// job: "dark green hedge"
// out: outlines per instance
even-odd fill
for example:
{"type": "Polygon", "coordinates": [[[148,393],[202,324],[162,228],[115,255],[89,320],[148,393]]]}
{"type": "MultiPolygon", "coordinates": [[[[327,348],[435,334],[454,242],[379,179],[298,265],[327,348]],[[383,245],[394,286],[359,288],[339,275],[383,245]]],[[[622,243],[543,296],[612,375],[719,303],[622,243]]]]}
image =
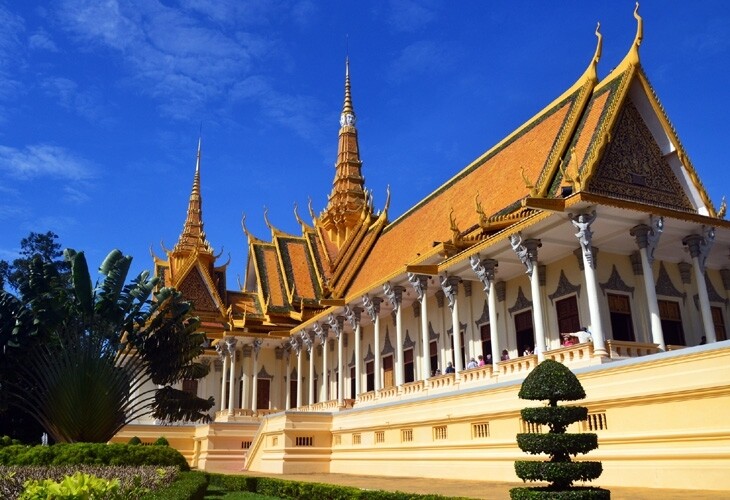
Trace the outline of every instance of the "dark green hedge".
{"type": "Polygon", "coordinates": [[[204,499],[207,491],[208,483],[207,475],[203,472],[191,471],[193,472],[181,472],[173,483],[167,487],[145,495],[141,500],[200,500],[204,499]]]}
{"type": "Polygon", "coordinates": [[[541,362],[525,379],[518,394],[518,398],[532,400],[549,400],[553,407],[557,401],[572,401],[586,398],[585,391],[576,376],[564,364],[549,359],[541,362]]]}
{"type": "Polygon", "coordinates": [[[580,406],[549,406],[547,407],[539,407],[525,408],[521,410],[521,417],[527,422],[544,425],[550,425],[553,432],[563,432],[567,426],[573,423],[587,419],[588,408],[580,406]]]}
{"type": "Polygon", "coordinates": [[[570,433],[559,434],[555,433],[541,434],[536,434],[529,433],[525,434],[517,434],[517,444],[522,451],[532,454],[539,454],[544,453],[553,456],[565,456],[570,455],[585,454],[598,447],[597,435],[593,433],[574,434],[570,433]]]}
{"type": "Polygon", "coordinates": [[[515,461],[515,473],[524,481],[547,481],[553,483],[556,489],[560,489],[571,484],[575,481],[590,481],[599,477],[602,472],[602,466],[601,462],[589,461],[567,462],[515,461]]]}
{"type": "Polygon", "coordinates": [[[553,490],[547,487],[525,487],[521,488],[514,488],[510,490],[510,498],[513,500],[610,500],[610,491],[605,489],[590,487],[578,487],[568,490],[553,490]]]}
{"type": "Polygon", "coordinates": [[[377,490],[363,490],[352,487],[310,482],[299,482],[266,477],[242,476],[230,476],[215,474],[209,474],[210,485],[219,487],[228,491],[246,491],[279,498],[288,499],[346,500],[354,499],[361,500],[462,500],[462,497],[446,497],[439,495],[425,495],[412,493],[392,492],[377,490]]]}
{"type": "Polygon", "coordinates": [[[70,465],[77,464],[100,465],[126,465],[135,466],[144,465],[177,466],[182,471],[188,471],[189,467],[186,460],[178,451],[173,448],[161,446],[139,446],[124,444],[85,443],[74,443],[70,444],[57,444],[50,446],[33,446],[13,445],[0,448],[0,465],[70,465]]]}

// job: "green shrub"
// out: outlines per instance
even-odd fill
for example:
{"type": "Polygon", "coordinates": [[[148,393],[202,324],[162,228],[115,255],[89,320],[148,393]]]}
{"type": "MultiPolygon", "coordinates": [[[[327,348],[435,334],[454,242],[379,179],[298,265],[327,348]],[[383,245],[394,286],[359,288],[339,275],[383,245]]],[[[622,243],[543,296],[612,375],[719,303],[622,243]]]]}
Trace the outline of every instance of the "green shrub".
{"type": "Polygon", "coordinates": [[[169,446],[169,443],[167,439],[163,436],[161,436],[154,441],[153,445],[158,446],[169,446]]]}
{"type": "Polygon", "coordinates": [[[160,446],[139,446],[123,444],[83,443],[70,443],[68,444],[57,444],[50,446],[22,446],[16,445],[0,448],[0,465],[71,465],[76,464],[99,465],[122,465],[139,466],[143,465],[176,466],[183,471],[190,470],[187,461],[175,448],[160,446]]]}
{"type": "Polygon", "coordinates": [[[205,496],[208,485],[208,477],[204,472],[192,471],[190,472],[184,472],[180,473],[175,481],[167,487],[148,494],[142,497],[143,500],[202,500],[205,496]]]}
{"type": "Polygon", "coordinates": [[[565,433],[569,425],[587,418],[587,408],[576,406],[558,406],[557,401],[573,401],[585,398],[585,391],[576,376],[565,366],[553,360],[545,360],[538,365],[525,379],[518,394],[520,398],[532,400],[548,400],[548,407],[526,408],[521,411],[522,419],[530,424],[549,425],[549,433],[525,433],[517,435],[517,444],[522,451],[531,454],[546,454],[550,456],[550,461],[515,461],[515,473],[524,481],[545,481],[551,483],[547,488],[513,488],[510,492],[511,499],[555,499],[610,498],[610,491],[597,488],[571,488],[573,482],[595,480],[602,472],[602,463],[586,461],[572,462],[571,456],[587,453],[598,447],[597,435],[593,433],[565,433]]]}
{"type": "Polygon", "coordinates": [[[65,499],[72,500],[78,499],[99,500],[123,500],[125,497],[120,490],[120,483],[118,479],[107,480],[83,473],[79,472],[65,477],[59,482],[50,479],[38,480],[30,480],[26,482],[24,490],[18,500],[44,500],[48,499],[61,500],[65,499]]]}
{"type": "Polygon", "coordinates": [[[13,445],[18,445],[22,443],[19,440],[15,439],[12,439],[10,436],[4,435],[0,438],[0,447],[3,447],[13,445]]]}
{"type": "Polygon", "coordinates": [[[133,436],[128,442],[127,444],[130,445],[141,445],[142,443],[141,439],[139,437],[135,436],[133,436]]]}

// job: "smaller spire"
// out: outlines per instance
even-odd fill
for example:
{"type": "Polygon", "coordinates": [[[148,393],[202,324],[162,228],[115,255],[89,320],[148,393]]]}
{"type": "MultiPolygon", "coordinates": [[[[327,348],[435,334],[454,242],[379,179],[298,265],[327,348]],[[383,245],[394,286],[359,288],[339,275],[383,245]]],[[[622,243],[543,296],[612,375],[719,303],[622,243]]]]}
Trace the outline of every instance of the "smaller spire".
{"type": "Polygon", "coordinates": [[[202,212],[202,201],[201,192],[200,171],[202,144],[202,139],[199,135],[198,145],[196,155],[196,164],[193,182],[185,221],[182,232],[175,247],[175,251],[191,250],[196,249],[200,251],[212,254],[212,249],[206,238],[203,227],[202,212]]]}
{"type": "Polygon", "coordinates": [[[341,127],[348,126],[354,126],[355,124],[356,118],[352,102],[350,81],[349,64],[349,54],[346,58],[346,66],[345,89],[345,94],[343,108],[340,119],[340,123],[341,127]]]}

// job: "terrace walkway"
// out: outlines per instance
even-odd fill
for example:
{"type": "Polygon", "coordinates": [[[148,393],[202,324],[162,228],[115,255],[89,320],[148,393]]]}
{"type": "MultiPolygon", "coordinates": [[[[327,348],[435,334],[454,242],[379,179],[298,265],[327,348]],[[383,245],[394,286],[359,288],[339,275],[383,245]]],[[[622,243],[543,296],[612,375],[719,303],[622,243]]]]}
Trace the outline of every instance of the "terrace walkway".
{"type": "MultiPolygon", "coordinates": [[[[363,476],[344,474],[271,474],[240,472],[247,475],[272,477],[280,479],[344,485],[366,489],[438,494],[448,496],[460,496],[478,499],[501,500],[508,500],[510,489],[523,483],[491,482],[401,477],[363,476]]],[[[685,500],[689,498],[696,500],[724,500],[730,497],[729,491],[690,490],[615,487],[610,489],[612,500],[685,500]]],[[[228,474],[235,474],[228,470],[220,472],[228,474]]],[[[599,480],[593,485],[601,486],[599,480]]]]}

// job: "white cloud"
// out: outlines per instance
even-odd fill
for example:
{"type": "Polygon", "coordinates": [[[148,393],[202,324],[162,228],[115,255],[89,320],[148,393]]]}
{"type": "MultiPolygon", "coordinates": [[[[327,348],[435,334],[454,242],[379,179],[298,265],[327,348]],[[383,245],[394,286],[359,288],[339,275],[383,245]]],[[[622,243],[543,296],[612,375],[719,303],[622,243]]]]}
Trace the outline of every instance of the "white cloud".
{"type": "Polygon", "coordinates": [[[36,50],[46,50],[52,52],[58,52],[58,49],[55,43],[47,32],[41,28],[39,29],[29,37],[29,48],[36,50]]]}
{"type": "Polygon", "coordinates": [[[106,121],[111,119],[104,112],[104,107],[102,103],[102,94],[95,88],[85,90],[81,90],[76,82],[64,77],[51,77],[43,80],[40,85],[47,95],[57,98],[61,107],[77,114],[93,122],[106,121]]]}
{"type": "Polygon", "coordinates": [[[62,189],[64,193],[63,198],[66,202],[77,205],[82,204],[90,200],[90,196],[87,194],[87,190],[77,188],[78,187],[66,186],[62,189]]]}
{"type": "Polygon", "coordinates": [[[391,0],[388,11],[387,18],[388,23],[394,31],[412,33],[418,31],[423,28],[436,18],[436,13],[433,8],[429,8],[428,2],[409,0],[391,0]]]}
{"type": "Polygon", "coordinates": [[[447,42],[438,42],[426,40],[422,40],[411,44],[403,49],[398,57],[393,61],[389,72],[389,76],[396,81],[406,80],[415,75],[420,75],[424,73],[440,73],[454,66],[454,59],[458,53],[456,49],[455,44],[447,42]]]}
{"type": "MultiPolygon", "coordinates": [[[[0,98],[8,99],[14,95],[21,87],[20,82],[10,76],[9,72],[15,68],[25,64],[25,55],[21,41],[21,36],[25,29],[25,24],[23,18],[9,11],[0,3],[0,98]]],[[[2,114],[2,110],[0,107],[0,118],[2,114]]]]}
{"type": "Polygon", "coordinates": [[[24,180],[29,180],[43,176],[59,179],[80,180],[93,178],[93,168],[89,162],[74,155],[62,147],[45,144],[29,145],[22,150],[6,146],[0,146],[0,171],[4,171],[13,178],[24,180]]]}
{"type": "Polygon", "coordinates": [[[174,117],[186,118],[194,114],[212,101],[227,99],[231,87],[251,71],[253,59],[268,54],[271,43],[266,38],[237,30],[236,25],[227,29],[219,23],[211,23],[210,19],[236,18],[242,16],[237,2],[228,2],[220,5],[207,2],[196,4],[195,12],[205,12],[211,18],[204,20],[188,11],[170,8],[157,1],[66,0],[59,11],[59,17],[63,26],[84,42],[96,44],[116,50],[132,71],[131,80],[144,92],[158,99],[163,112],[174,117]]]}

